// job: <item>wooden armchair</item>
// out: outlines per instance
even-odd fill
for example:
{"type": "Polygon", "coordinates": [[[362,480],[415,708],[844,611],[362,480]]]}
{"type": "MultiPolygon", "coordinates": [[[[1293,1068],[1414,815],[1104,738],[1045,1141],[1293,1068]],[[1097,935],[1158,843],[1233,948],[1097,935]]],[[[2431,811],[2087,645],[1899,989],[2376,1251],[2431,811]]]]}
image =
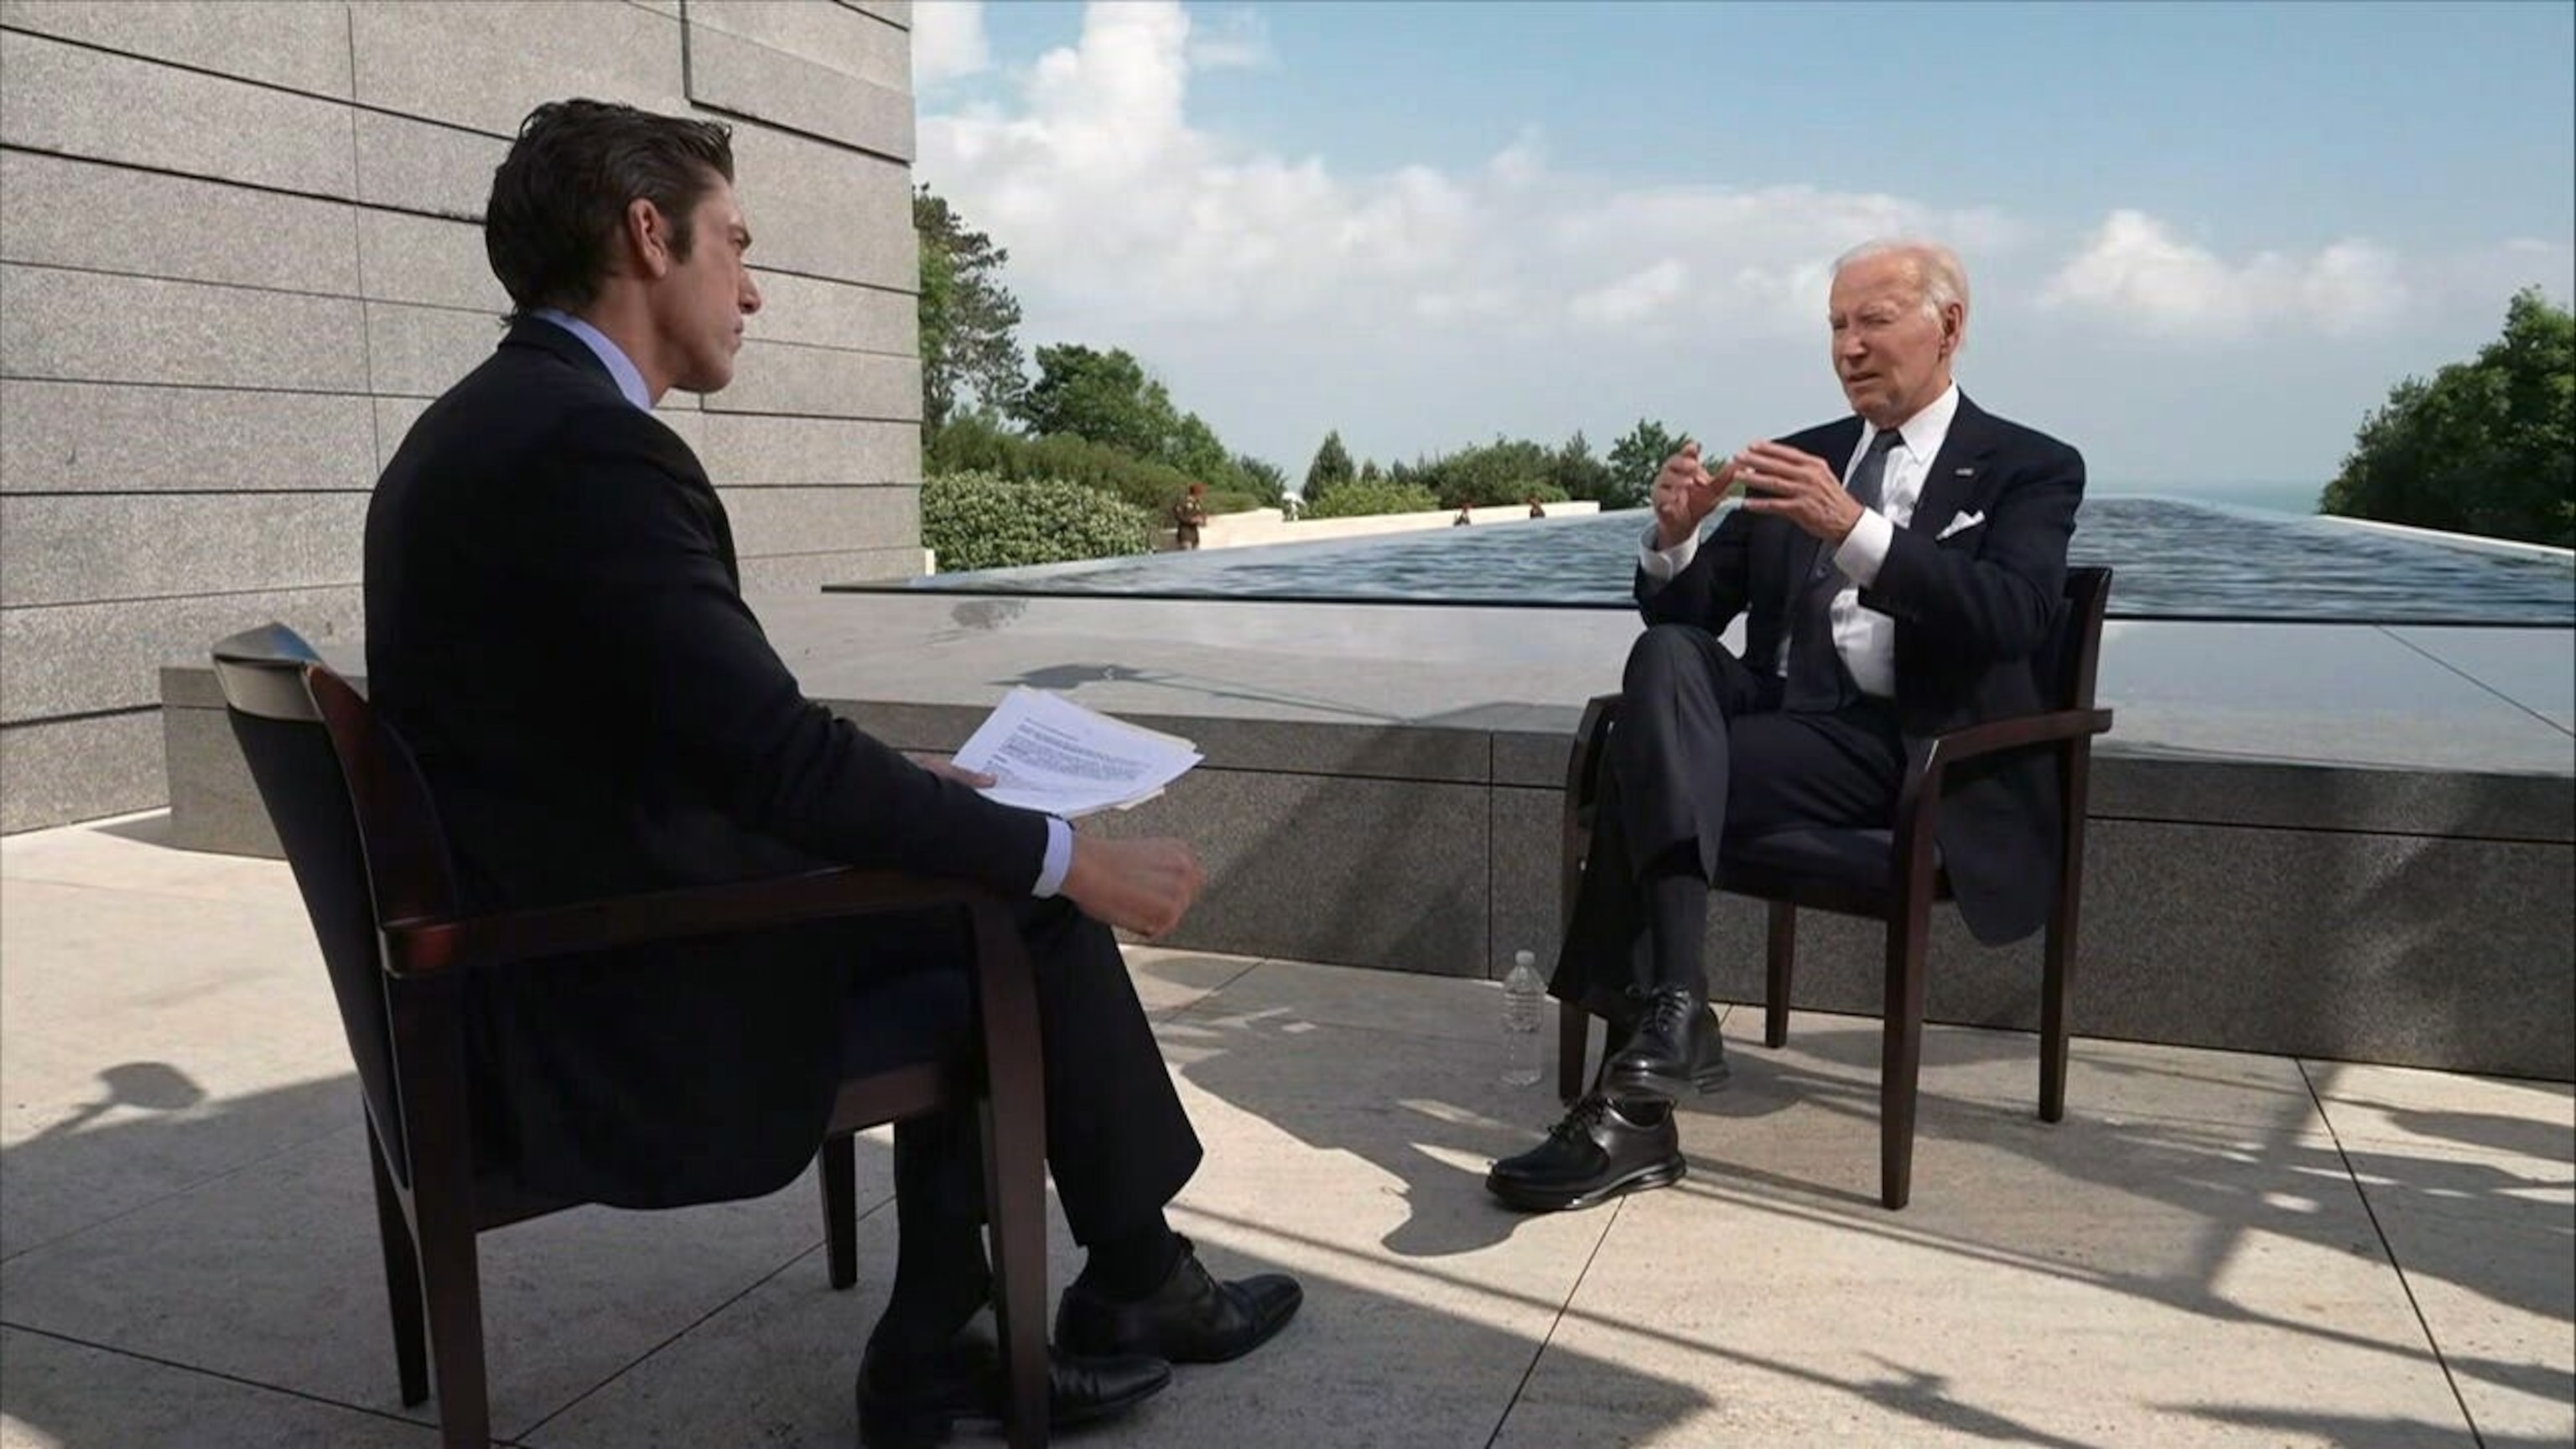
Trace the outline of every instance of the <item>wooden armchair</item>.
{"type": "MultiPolygon", "coordinates": [[[[1952,896],[1936,847],[1936,825],[1948,770],[1969,759],[2022,750],[2048,750],[2056,759],[2063,807],[2057,894],[2047,923],[2042,1005],[2039,1116],[2050,1123],[2062,1120],[2068,1045],[2067,995],[2077,939],[2091,740],[2112,728],[2112,710],[2095,707],[2096,674],[2112,570],[2087,566],[2067,571],[2063,610],[2044,659],[2055,686],[2049,712],[1988,722],[1911,743],[1892,830],[1828,829],[1794,831],[1726,845],[1713,889],[1769,902],[1765,1045],[1785,1045],[1794,959],[1796,912],[1803,907],[1886,922],[1881,1101],[1883,1203],[1900,1210],[1909,1200],[1931,906],[1952,896]]],[[[1593,830],[1599,773],[1622,700],[1614,693],[1589,701],[1569,763],[1561,860],[1563,911],[1570,920],[1593,830]]],[[[1589,1013],[1567,1002],[1560,1007],[1559,1090],[1569,1102],[1584,1090],[1589,1013]]]]}
{"type": "Polygon", "coordinates": [[[948,906],[968,913],[974,945],[975,1048],[964,1061],[932,1060],[929,1045],[889,1049],[883,1068],[843,1081],[819,1154],[830,1283],[842,1289],[856,1282],[855,1132],[965,1099],[982,1108],[997,1313],[1008,1385],[1008,1440],[1017,1449],[1045,1444],[1048,1428],[1042,1055],[1030,968],[1007,902],[979,887],[927,878],[846,870],[496,914],[461,914],[436,812],[407,747],[351,687],[290,630],[274,625],[220,641],[212,652],[230,720],[308,908],[355,1062],[365,1110],[402,1403],[423,1403],[435,1363],[443,1445],[481,1447],[490,1440],[476,1235],[580,1204],[528,1196],[474,1140],[467,1098],[464,978],[544,957],[823,919],[948,906]]]}

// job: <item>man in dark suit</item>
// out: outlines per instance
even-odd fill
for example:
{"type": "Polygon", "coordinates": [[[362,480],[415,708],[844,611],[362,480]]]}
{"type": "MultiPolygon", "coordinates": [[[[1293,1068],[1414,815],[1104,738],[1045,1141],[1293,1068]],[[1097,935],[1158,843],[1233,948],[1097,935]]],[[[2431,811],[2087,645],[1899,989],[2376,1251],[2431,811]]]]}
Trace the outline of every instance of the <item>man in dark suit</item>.
{"type": "MultiPolygon", "coordinates": [[[[1910,739],[2042,706],[2037,658],[2055,621],[2085,471],[2075,449],[1975,407],[1951,379],[1969,313],[1966,275],[1946,247],[1879,241],[1838,260],[1828,302],[1834,367],[1854,415],[1777,441],[1756,442],[1710,471],[1693,442],[1667,461],[1654,484],[1655,521],[1643,542],[1634,589],[1648,626],[1626,661],[1622,714],[1609,742],[1595,840],[1550,989],[1610,1021],[1614,1040],[1594,1089],[1535,1149],[1494,1164],[1487,1187],[1506,1204],[1529,1211],[1574,1208],[1679,1180],[1684,1170],[1671,1102],[1723,1083],[1727,1069],[1701,966],[1708,894],[1727,842],[1800,827],[1890,827],[1910,739]],[[1703,541],[1700,526],[1739,483],[1745,498],[1703,541]],[[1717,638],[1739,614],[1747,618],[1741,658],[1717,638]]],[[[2055,886],[2056,779],[2042,760],[2007,760],[1966,774],[1943,803],[1938,844],[1967,924],[1983,941],[2010,941],[2040,927],[2055,886]]]]}
{"type": "MultiPolygon", "coordinates": [[[[1053,1405],[1059,1422],[1120,1411],[1169,1382],[1169,1361],[1213,1361],[1249,1352],[1287,1321],[1301,1294],[1285,1276],[1216,1282],[1163,1214],[1202,1156],[1109,929],[1155,934],[1176,925],[1200,886],[1199,865],[1183,842],[1076,837],[1063,821],[991,803],[954,767],[917,765],[806,698],[743,601],[725,510],[692,450],[650,411],[669,388],[711,393],[730,382],[746,318],[759,309],[726,126],[574,100],[533,111],[496,174],[485,226],[488,255],[516,310],[495,355],[424,411],[385,470],[368,513],[365,565],[366,636],[372,697],[414,747],[476,904],[516,908],[848,864],[952,876],[1023,896],[1044,1038],[1048,1157],[1070,1228],[1089,1256],[1060,1303],[1053,1405]]],[[[672,950],[560,961],[485,983],[473,1003],[476,1100],[487,1134],[535,1185],[620,1205],[663,1206],[762,1195],[792,1180],[815,1151],[846,1056],[891,1035],[955,1032],[964,991],[962,927],[947,917],[802,928],[672,950]]],[[[900,1252],[890,1304],[870,1340],[858,1378],[863,1438],[907,1444],[995,1408],[989,1340],[969,1325],[988,1297],[977,1124],[954,1111],[895,1128],[900,1252]]]]}

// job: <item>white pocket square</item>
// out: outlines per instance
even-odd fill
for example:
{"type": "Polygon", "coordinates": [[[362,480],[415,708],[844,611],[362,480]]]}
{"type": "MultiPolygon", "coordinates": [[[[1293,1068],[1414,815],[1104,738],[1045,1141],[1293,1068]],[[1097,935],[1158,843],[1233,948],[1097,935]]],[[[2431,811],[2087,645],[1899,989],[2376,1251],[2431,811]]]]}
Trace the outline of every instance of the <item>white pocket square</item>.
{"type": "Polygon", "coordinates": [[[1956,516],[1936,537],[1936,542],[1944,540],[1983,524],[1987,517],[1981,512],[1973,512],[1956,516]]]}

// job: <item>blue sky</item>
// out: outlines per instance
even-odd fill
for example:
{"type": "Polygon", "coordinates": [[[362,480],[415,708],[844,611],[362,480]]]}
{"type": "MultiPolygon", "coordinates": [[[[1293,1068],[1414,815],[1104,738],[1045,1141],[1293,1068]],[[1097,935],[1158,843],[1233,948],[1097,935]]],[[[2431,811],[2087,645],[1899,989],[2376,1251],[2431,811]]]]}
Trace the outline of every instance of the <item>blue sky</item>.
{"type": "Polygon", "coordinates": [[[923,142],[916,172],[1013,252],[1006,279],[1027,308],[1024,341],[1127,346],[1227,440],[1301,472],[1328,426],[1362,456],[1408,457],[1502,434],[1557,439],[1580,427],[1599,447],[1644,415],[1731,445],[1838,413],[1820,320],[1827,265],[1846,245],[1888,231],[1937,235],[1966,257],[1976,296],[1961,383],[1986,406],[2074,441],[2105,489],[2323,481],[2391,382],[2465,356],[2494,334],[2513,289],[2535,282],[2563,301],[2576,285],[2576,5],[2148,5],[980,4],[923,0],[914,37],[923,142]]]}

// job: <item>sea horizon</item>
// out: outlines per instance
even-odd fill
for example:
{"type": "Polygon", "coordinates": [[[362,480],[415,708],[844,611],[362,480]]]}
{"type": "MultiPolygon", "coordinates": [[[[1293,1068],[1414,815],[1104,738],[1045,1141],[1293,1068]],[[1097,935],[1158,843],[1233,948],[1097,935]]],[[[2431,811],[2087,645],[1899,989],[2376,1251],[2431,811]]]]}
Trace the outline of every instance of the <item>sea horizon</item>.
{"type": "Polygon", "coordinates": [[[2162,498],[2183,501],[2212,503],[2302,515],[2314,514],[2326,484],[2321,481],[2287,482],[2165,482],[2133,481],[2107,482],[2097,480],[2088,485],[2088,497],[2162,498]]]}

